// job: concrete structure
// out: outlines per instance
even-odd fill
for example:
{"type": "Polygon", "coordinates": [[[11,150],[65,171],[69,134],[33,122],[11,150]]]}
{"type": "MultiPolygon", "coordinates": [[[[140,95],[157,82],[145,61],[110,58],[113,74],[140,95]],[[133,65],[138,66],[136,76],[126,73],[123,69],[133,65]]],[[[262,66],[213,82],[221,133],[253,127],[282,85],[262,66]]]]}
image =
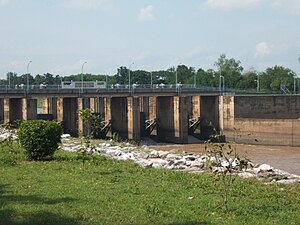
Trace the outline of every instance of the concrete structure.
{"type": "Polygon", "coordinates": [[[199,118],[200,129],[195,130],[194,135],[204,140],[209,138],[212,134],[219,133],[224,134],[227,140],[235,140],[239,142],[248,143],[294,145],[300,146],[300,96],[285,96],[281,95],[275,96],[221,96],[217,93],[200,93],[189,91],[173,92],[152,90],[139,93],[136,89],[131,92],[113,89],[113,93],[104,90],[82,93],[75,90],[45,92],[44,90],[28,93],[21,91],[0,93],[0,118],[3,123],[10,123],[17,120],[40,119],[52,119],[61,122],[66,132],[76,136],[82,133],[86,135],[90,132],[90,127],[84,123],[78,114],[80,110],[89,108],[95,113],[101,116],[108,124],[111,120],[111,131],[109,135],[117,132],[122,139],[140,141],[143,135],[152,135],[160,142],[188,143],[189,128],[191,119],[199,118]],[[43,113],[37,113],[37,98],[43,98],[43,113]],[[148,132],[144,132],[148,125],[153,127],[148,132]]]}
{"type": "Polygon", "coordinates": [[[225,96],[220,98],[223,105],[222,111],[224,115],[220,117],[223,124],[220,131],[226,136],[227,140],[230,140],[242,143],[277,145],[300,146],[300,96],[225,96]]]}

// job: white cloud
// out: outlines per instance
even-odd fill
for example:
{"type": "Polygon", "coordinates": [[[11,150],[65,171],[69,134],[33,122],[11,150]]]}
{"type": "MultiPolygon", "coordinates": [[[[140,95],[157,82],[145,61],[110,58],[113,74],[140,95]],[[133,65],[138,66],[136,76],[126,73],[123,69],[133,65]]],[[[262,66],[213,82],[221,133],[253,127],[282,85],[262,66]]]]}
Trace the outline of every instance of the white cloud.
{"type": "MultiPolygon", "coordinates": [[[[73,73],[77,73],[79,74],[81,72],[82,66],[84,63],[85,62],[90,63],[87,60],[81,59],[79,60],[73,64],[69,65],[59,65],[51,69],[50,72],[56,74],[73,73]],[[78,72],[73,72],[76,71],[78,72]]],[[[87,72],[87,68],[86,70],[85,68],[89,66],[87,65],[84,66],[84,73],[87,72]]]]}
{"type": "Polygon", "coordinates": [[[154,7],[151,5],[149,5],[144,8],[140,9],[140,11],[138,15],[137,20],[139,22],[145,22],[154,21],[156,19],[154,13],[154,7]]]}
{"type": "Polygon", "coordinates": [[[258,43],[255,48],[256,50],[255,57],[262,57],[270,54],[271,53],[271,49],[272,47],[269,43],[265,42],[260,42],[262,43],[258,43]]]}
{"type": "Polygon", "coordinates": [[[141,53],[137,56],[135,60],[136,60],[136,61],[145,59],[151,54],[149,52],[145,51],[141,52],[139,52],[141,53]]]}
{"type": "Polygon", "coordinates": [[[285,13],[294,14],[300,14],[300,1],[298,0],[206,0],[201,6],[202,9],[206,9],[221,10],[227,11],[245,9],[258,7],[264,5],[271,8],[276,8],[281,11],[285,13]]]}
{"type": "Polygon", "coordinates": [[[243,8],[255,7],[265,2],[267,0],[207,0],[203,3],[202,7],[204,8],[213,9],[228,10],[245,9],[243,8]]]}
{"type": "Polygon", "coordinates": [[[69,7],[81,9],[86,10],[106,10],[112,8],[112,3],[107,0],[69,0],[67,4],[69,7]]]}
{"type": "Polygon", "coordinates": [[[271,5],[280,10],[282,10],[286,13],[293,14],[300,14],[300,1],[298,0],[273,0],[271,5]]]}
{"type": "Polygon", "coordinates": [[[201,52],[201,48],[200,47],[196,47],[194,48],[186,54],[186,57],[189,58],[193,58],[197,56],[201,52]]]}
{"type": "Polygon", "coordinates": [[[0,0],[0,7],[5,5],[6,3],[7,5],[8,0],[0,0]]]}

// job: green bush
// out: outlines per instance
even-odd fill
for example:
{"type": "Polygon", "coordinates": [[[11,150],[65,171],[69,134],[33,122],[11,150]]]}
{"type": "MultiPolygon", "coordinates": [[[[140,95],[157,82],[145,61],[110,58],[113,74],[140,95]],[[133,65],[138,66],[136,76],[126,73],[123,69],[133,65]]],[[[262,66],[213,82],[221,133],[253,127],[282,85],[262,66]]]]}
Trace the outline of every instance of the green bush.
{"type": "Polygon", "coordinates": [[[20,126],[18,131],[18,135],[20,143],[25,150],[29,159],[38,160],[42,159],[49,156],[53,156],[54,152],[58,149],[59,144],[61,141],[62,127],[54,121],[38,120],[30,120],[28,121],[23,121],[20,126]]]}

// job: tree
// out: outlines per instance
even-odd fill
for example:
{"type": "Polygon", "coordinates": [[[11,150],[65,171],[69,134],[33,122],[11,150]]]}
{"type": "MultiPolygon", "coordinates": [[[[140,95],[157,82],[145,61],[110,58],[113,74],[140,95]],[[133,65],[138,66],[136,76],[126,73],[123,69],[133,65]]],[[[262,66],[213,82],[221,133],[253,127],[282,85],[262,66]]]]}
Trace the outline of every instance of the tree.
{"type": "Polygon", "coordinates": [[[118,71],[116,75],[115,76],[116,82],[119,84],[128,84],[128,82],[129,72],[126,66],[122,66],[116,71],[118,71]]]}
{"type": "Polygon", "coordinates": [[[265,89],[275,91],[279,91],[283,86],[291,91],[293,88],[294,77],[296,77],[296,74],[291,70],[282,66],[275,66],[271,68],[267,68],[265,72],[260,76],[260,85],[261,89],[265,89]]]}
{"type": "Polygon", "coordinates": [[[235,88],[237,84],[241,78],[241,74],[243,70],[243,68],[240,64],[242,63],[238,60],[237,62],[235,59],[231,58],[232,59],[227,59],[225,54],[221,54],[219,58],[215,63],[215,66],[217,66],[219,74],[220,75],[224,76],[225,84],[225,86],[231,88],[235,88]]]}
{"type": "Polygon", "coordinates": [[[241,89],[253,89],[257,88],[257,84],[259,77],[258,79],[259,74],[255,71],[249,71],[241,76],[241,78],[238,83],[237,82],[236,88],[241,89]]]}
{"type": "Polygon", "coordinates": [[[133,71],[131,74],[131,79],[132,77],[131,81],[132,85],[133,83],[144,84],[150,84],[151,82],[151,77],[150,72],[149,72],[142,70],[136,70],[138,71],[133,71]]]}
{"type": "Polygon", "coordinates": [[[185,65],[179,65],[177,68],[177,79],[178,77],[177,82],[180,83],[186,84],[190,83],[193,83],[193,79],[195,71],[196,70],[192,67],[188,67],[185,65]]]}
{"type": "Polygon", "coordinates": [[[214,87],[218,85],[218,82],[216,76],[216,72],[211,69],[210,69],[206,71],[201,68],[197,70],[196,77],[196,81],[197,85],[203,86],[206,87],[214,87]]]}

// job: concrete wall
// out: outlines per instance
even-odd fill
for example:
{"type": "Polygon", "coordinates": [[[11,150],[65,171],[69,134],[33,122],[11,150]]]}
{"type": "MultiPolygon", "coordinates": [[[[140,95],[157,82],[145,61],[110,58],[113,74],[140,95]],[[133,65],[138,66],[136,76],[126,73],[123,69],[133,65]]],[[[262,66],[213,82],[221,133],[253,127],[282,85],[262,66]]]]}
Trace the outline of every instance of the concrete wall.
{"type": "Polygon", "coordinates": [[[235,126],[236,130],[225,130],[227,140],[235,141],[238,143],[261,144],[268,145],[279,145],[296,146],[300,146],[300,120],[288,119],[235,119],[235,126]]]}
{"type": "Polygon", "coordinates": [[[267,119],[296,119],[300,118],[300,96],[234,96],[235,112],[235,118],[246,118],[267,119]]]}
{"type": "Polygon", "coordinates": [[[220,131],[225,134],[227,140],[234,140],[241,143],[276,145],[281,145],[300,146],[300,97],[298,96],[220,96],[220,104],[222,101],[223,117],[223,129],[220,131]]]}

